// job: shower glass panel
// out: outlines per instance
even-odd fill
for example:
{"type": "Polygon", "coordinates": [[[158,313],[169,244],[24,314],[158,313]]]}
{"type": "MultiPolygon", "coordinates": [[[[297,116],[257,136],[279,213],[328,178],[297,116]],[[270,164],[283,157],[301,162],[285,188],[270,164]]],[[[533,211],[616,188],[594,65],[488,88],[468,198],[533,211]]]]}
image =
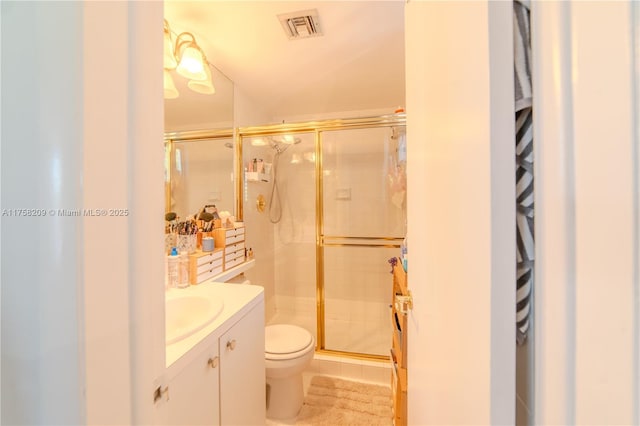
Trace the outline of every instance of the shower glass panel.
{"type": "Polygon", "coordinates": [[[306,329],[317,338],[316,279],[316,189],[315,134],[311,133],[275,134],[243,137],[243,161],[245,170],[251,167],[254,159],[264,163],[266,173],[255,180],[246,179],[244,183],[244,219],[255,238],[252,242],[258,261],[254,273],[257,283],[272,274],[274,283],[276,315],[270,319],[270,324],[283,323],[298,325],[306,329]],[[256,198],[262,194],[266,202],[264,211],[260,212],[254,207],[256,198]],[[267,241],[271,246],[259,246],[267,241]]]}
{"type": "Polygon", "coordinates": [[[351,245],[341,246],[325,246],[324,253],[325,302],[325,348],[331,350],[372,355],[388,355],[392,333],[389,311],[389,305],[391,297],[391,282],[390,267],[386,260],[398,254],[398,248],[378,247],[363,247],[351,245]]]}
{"type": "Polygon", "coordinates": [[[391,278],[388,259],[399,255],[399,245],[406,232],[406,213],[403,193],[399,194],[392,183],[395,177],[397,162],[397,134],[399,127],[377,127],[364,129],[350,129],[321,132],[322,160],[322,221],[325,340],[324,349],[346,352],[385,356],[389,350],[391,331],[388,308],[391,298],[391,278]]]}

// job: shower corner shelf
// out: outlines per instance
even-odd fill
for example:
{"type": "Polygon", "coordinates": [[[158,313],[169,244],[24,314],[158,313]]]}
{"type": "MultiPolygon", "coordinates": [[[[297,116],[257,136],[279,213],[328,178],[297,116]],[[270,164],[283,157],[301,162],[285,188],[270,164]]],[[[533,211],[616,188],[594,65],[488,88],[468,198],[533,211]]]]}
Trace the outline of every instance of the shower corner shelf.
{"type": "Polygon", "coordinates": [[[270,175],[266,173],[250,172],[245,172],[245,178],[247,182],[264,182],[268,183],[270,180],[270,175]]]}

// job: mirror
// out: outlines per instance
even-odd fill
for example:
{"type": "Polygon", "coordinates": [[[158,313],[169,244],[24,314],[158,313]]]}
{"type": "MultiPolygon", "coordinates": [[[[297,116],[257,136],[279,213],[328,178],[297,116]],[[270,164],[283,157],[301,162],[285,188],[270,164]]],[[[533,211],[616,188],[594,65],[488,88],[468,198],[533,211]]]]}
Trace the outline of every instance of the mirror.
{"type": "Polygon", "coordinates": [[[234,147],[232,137],[213,137],[194,139],[175,139],[167,143],[166,149],[169,160],[165,167],[169,170],[168,177],[166,211],[174,211],[183,221],[188,215],[193,215],[202,210],[205,205],[215,205],[219,212],[228,211],[233,215],[235,206],[234,147]]]}
{"type": "Polygon", "coordinates": [[[188,216],[197,213],[206,205],[215,204],[219,211],[229,211],[231,215],[235,215],[235,192],[233,134],[234,119],[233,114],[234,107],[233,103],[234,83],[213,65],[211,69],[212,80],[215,90],[215,94],[202,94],[193,91],[187,87],[188,80],[179,75],[175,70],[170,72],[179,95],[176,99],[164,99],[165,157],[165,212],[174,212],[183,220],[188,216]]]}
{"type": "Polygon", "coordinates": [[[211,72],[213,85],[215,89],[215,94],[203,94],[192,91],[187,85],[188,80],[180,75],[174,70],[169,72],[179,93],[177,99],[164,99],[164,128],[166,133],[200,130],[209,130],[232,129],[234,125],[233,108],[234,83],[214,66],[211,66],[211,72]]]}

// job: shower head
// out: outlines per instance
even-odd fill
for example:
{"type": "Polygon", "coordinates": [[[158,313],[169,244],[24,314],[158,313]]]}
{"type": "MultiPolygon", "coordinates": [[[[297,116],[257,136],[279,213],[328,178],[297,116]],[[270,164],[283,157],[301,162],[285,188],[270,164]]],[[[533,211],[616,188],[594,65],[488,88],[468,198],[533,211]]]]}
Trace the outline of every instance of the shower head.
{"type": "Polygon", "coordinates": [[[275,150],[277,154],[280,154],[286,150],[289,146],[301,143],[301,139],[296,137],[295,138],[288,136],[283,136],[277,140],[274,136],[269,136],[269,143],[271,147],[275,150]]]}

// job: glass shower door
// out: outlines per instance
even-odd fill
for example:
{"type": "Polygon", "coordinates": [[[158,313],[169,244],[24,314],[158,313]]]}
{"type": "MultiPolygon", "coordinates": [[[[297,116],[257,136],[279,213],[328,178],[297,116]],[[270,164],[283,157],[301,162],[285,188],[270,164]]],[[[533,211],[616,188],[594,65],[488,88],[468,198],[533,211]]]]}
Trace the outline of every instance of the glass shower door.
{"type": "Polygon", "coordinates": [[[322,131],[320,135],[322,158],[321,171],[321,235],[322,258],[324,342],[323,349],[335,351],[377,356],[388,356],[391,336],[391,326],[389,318],[389,306],[392,291],[389,258],[399,256],[399,245],[406,233],[406,215],[404,192],[395,184],[398,162],[398,127],[373,127],[375,128],[322,131]]]}

